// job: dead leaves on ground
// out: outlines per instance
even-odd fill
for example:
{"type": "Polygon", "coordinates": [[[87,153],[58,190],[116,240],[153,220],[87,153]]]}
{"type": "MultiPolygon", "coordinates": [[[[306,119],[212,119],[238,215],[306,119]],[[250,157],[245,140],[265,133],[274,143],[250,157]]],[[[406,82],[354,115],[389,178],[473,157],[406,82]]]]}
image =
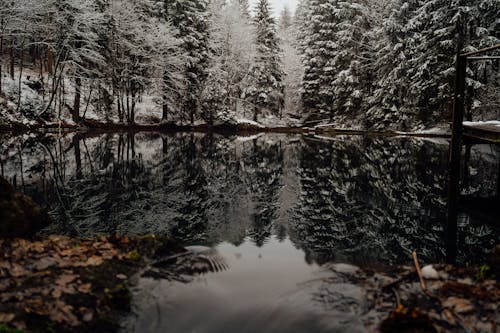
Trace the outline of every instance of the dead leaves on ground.
{"type": "MultiPolygon", "coordinates": [[[[31,241],[22,239],[8,240],[0,240],[0,323],[8,324],[14,327],[20,328],[27,327],[21,319],[32,314],[49,318],[54,322],[69,327],[79,326],[83,322],[91,322],[95,317],[94,310],[81,306],[74,308],[68,301],[68,297],[76,295],[91,295],[93,291],[93,286],[81,272],[85,269],[95,268],[104,265],[106,261],[115,259],[121,261],[128,258],[127,252],[116,246],[117,238],[112,243],[108,237],[102,237],[96,240],[76,240],[68,237],[52,236],[45,240],[31,241]]],[[[129,243],[128,238],[121,238],[118,242],[129,243]]],[[[125,274],[119,274],[122,281],[128,278],[125,274]]]]}
{"type": "MultiPolygon", "coordinates": [[[[491,279],[472,280],[469,276],[474,276],[474,269],[459,269],[446,265],[438,265],[437,268],[440,274],[440,279],[434,280],[426,280],[427,288],[427,293],[423,292],[417,278],[401,280],[397,285],[388,284],[392,287],[379,295],[381,301],[387,303],[395,302],[396,296],[402,302],[382,323],[381,332],[403,332],[409,327],[422,325],[421,332],[494,332],[498,321],[497,306],[500,301],[500,285],[498,281],[491,279]],[[427,324],[432,323],[433,329],[427,324]]],[[[411,267],[408,272],[401,275],[411,275],[411,267]]]]}

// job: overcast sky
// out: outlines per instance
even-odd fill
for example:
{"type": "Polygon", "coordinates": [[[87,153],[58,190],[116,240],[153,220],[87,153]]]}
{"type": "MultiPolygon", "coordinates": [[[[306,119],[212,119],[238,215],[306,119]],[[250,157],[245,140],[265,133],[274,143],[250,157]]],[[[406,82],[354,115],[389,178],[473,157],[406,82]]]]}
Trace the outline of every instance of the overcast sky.
{"type": "MultiPolygon", "coordinates": [[[[274,11],[276,16],[278,16],[285,4],[288,5],[292,12],[294,11],[297,3],[297,0],[270,0],[271,5],[274,11]]],[[[250,0],[250,5],[252,9],[252,11],[255,6],[255,4],[259,1],[257,0],[250,0]]]]}

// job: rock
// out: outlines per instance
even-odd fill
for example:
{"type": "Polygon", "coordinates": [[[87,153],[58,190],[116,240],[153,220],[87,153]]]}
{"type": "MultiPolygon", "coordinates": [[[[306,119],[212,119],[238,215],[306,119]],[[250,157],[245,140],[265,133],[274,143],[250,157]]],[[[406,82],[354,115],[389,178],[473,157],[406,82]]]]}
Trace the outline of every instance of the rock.
{"type": "Polygon", "coordinates": [[[458,278],[457,282],[467,285],[471,286],[474,285],[474,281],[469,277],[465,277],[467,278],[459,279],[458,278]]]}
{"type": "Polygon", "coordinates": [[[331,266],[333,270],[339,273],[345,274],[348,275],[355,275],[360,272],[360,268],[352,265],[342,263],[338,263],[336,264],[332,264],[331,266]]]}
{"type": "Polygon", "coordinates": [[[194,246],[189,246],[185,247],[185,249],[193,253],[198,254],[209,254],[214,252],[213,248],[208,247],[204,246],[192,245],[194,246]]]}
{"type": "Polygon", "coordinates": [[[0,177],[0,238],[18,238],[31,237],[39,231],[48,226],[51,222],[49,215],[29,197],[17,191],[9,184],[5,178],[0,177]]]}
{"type": "Polygon", "coordinates": [[[439,279],[439,274],[434,268],[432,265],[428,265],[424,267],[423,267],[421,271],[424,279],[435,280],[439,279]]]}

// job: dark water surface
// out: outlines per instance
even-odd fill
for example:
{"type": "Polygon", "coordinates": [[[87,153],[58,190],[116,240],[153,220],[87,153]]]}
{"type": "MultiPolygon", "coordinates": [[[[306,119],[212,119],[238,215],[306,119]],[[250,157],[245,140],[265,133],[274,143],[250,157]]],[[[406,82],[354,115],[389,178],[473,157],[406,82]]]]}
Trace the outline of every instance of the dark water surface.
{"type": "MultiPolygon", "coordinates": [[[[58,135],[12,137],[7,135],[0,138],[0,163],[2,175],[47,208],[57,222],[45,233],[59,233],[77,236],[88,236],[117,231],[121,234],[139,235],[152,233],[169,235],[186,245],[218,254],[227,264],[228,270],[196,277],[188,282],[174,282],[140,278],[135,291],[136,315],[126,320],[126,331],[149,332],[305,332],[365,331],[359,317],[366,314],[362,291],[354,285],[338,283],[329,286],[328,294],[337,295],[332,302],[325,303],[321,295],[322,286],[307,284],[324,274],[324,267],[333,263],[347,263],[365,267],[380,267],[398,264],[411,264],[411,250],[417,249],[422,262],[441,262],[445,259],[444,229],[446,209],[446,192],[448,145],[446,140],[427,140],[412,138],[374,138],[358,136],[338,136],[333,138],[293,135],[265,135],[244,137],[186,133],[166,134],[142,134],[111,133],[99,135],[58,135]]],[[[462,194],[477,197],[497,196],[500,153],[497,146],[477,145],[464,149],[462,194]]],[[[499,240],[496,218],[465,208],[459,215],[459,262],[463,264],[480,263],[499,240]]]]}

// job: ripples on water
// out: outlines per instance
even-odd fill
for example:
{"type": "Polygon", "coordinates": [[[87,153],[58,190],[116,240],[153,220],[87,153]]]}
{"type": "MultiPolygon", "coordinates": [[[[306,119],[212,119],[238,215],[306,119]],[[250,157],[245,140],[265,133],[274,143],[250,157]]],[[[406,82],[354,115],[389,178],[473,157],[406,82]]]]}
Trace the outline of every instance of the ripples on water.
{"type": "MultiPolygon", "coordinates": [[[[137,317],[128,324],[128,330],[184,332],[299,332],[363,331],[357,316],[363,307],[362,297],[355,286],[343,287],[340,293],[346,312],[326,308],[300,283],[315,278],[320,266],[328,262],[348,262],[366,267],[410,263],[411,250],[417,249],[424,262],[442,261],[444,257],[443,228],[445,219],[448,142],[403,138],[374,138],[355,136],[324,138],[293,135],[264,135],[253,137],[239,137],[190,133],[164,134],[112,134],[0,138],[1,173],[48,209],[57,222],[46,232],[85,236],[117,231],[122,234],[164,234],[172,236],[184,244],[211,247],[228,261],[229,270],[202,276],[187,284],[139,279],[137,291],[137,317]]],[[[499,155],[498,148],[486,144],[467,149],[465,156],[463,193],[491,197],[496,193],[499,155]]],[[[460,214],[459,261],[467,263],[484,259],[484,252],[498,242],[498,232],[483,218],[464,212],[460,214]]]]}

